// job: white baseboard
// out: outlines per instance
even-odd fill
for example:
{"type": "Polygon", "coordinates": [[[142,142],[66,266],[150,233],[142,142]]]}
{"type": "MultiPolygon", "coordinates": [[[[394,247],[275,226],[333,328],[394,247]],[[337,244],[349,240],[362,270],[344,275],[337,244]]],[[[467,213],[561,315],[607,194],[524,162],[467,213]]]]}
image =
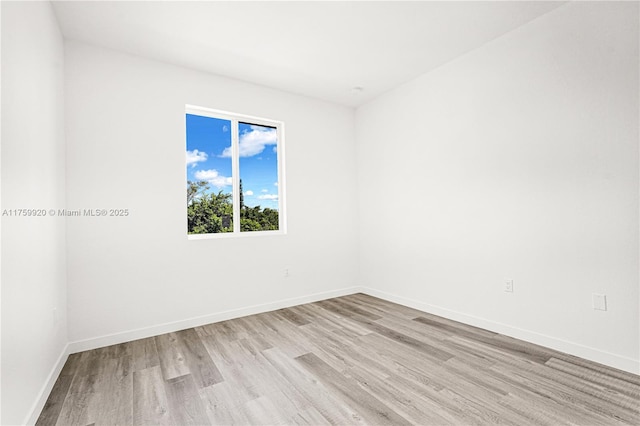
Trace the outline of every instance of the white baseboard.
{"type": "Polygon", "coordinates": [[[640,361],[561,339],[519,328],[440,307],[408,298],[366,287],[362,287],[361,292],[382,299],[446,318],[515,338],[543,346],[605,365],[635,374],[640,374],[640,361]]]}
{"type": "Polygon", "coordinates": [[[43,409],[47,400],[60,373],[65,364],[70,353],[69,350],[69,344],[66,344],[61,353],[47,378],[47,379],[30,410],[28,415],[23,424],[28,425],[34,425],[43,409]]]}
{"type": "Polygon", "coordinates": [[[89,339],[71,342],[68,345],[70,354],[154,336],[200,326],[212,323],[275,310],[298,305],[361,292],[364,288],[356,286],[292,298],[241,308],[224,311],[158,325],[111,334],[89,339]]]}

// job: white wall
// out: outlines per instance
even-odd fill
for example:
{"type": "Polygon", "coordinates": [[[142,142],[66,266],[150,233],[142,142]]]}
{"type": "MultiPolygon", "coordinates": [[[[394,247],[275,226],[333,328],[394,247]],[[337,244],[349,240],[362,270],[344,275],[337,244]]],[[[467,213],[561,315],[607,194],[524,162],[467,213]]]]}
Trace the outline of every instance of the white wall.
{"type": "MultiPolygon", "coordinates": [[[[62,208],[65,203],[65,162],[63,104],[63,41],[50,5],[46,2],[2,3],[2,196],[2,209],[37,208],[62,208]]],[[[39,410],[37,404],[55,368],[67,342],[66,328],[65,251],[65,218],[46,217],[32,218],[4,216],[2,220],[2,417],[1,424],[22,424],[33,409],[39,410]],[[54,320],[53,308],[57,308],[58,321],[54,320]]]]}
{"type": "Polygon", "coordinates": [[[381,294],[442,314],[639,372],[638,133],[638,3],[570,3],[359,108],[356,115],[360,224],[360,281],[381,294]],[[609,311],[593,311],[591,299],[593,292],[608,295],[609,311]],[[515,293],[503,292],[504,278],[515,279],[515,293]]]}
{"type": "Polygon", "coordinates": [[[68,218],[68,242],[69,340],[76,341],[151,327],[141,334],[160,330],[160,324],[312,295],[352,287],[356,281],[356,225],[354,110],[290,94],[70,41],[66,43],[67,203],[68,208],[128,208],[132,214],[127,218],[68,218]],[[285,122],[288,235],[228,239],[188,241],[186,235],[185,177],[185,103],[278,120],[285,122]],[[283,278],[284,267],[290,268],[290,277],[283,278]]]}

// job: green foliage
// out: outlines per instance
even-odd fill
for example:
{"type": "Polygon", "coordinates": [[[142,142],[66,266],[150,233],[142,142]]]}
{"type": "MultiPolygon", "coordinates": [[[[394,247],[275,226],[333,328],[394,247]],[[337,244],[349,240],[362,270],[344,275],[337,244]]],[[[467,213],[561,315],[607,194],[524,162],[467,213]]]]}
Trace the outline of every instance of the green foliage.
{"type": "Polygon", "coordinates": [[[255,221],[256,220],[241,218],[241,231],[258,231],[262,230],[262,227],[259,222],[255,221]]]}
{"type": "MultiPolygon", "coordinates": [[[[207,194],[208,185],[206,181],[196,182],[188,181],[187,190],[187,202],[188,234],[201,234],[227,232],[233,232],[233,207],[231,194],[223,194],[222,192],[207,194]]],[[[240,212],[240,225],[241,231],[254,231],[279,230],[279,219],[277,210],[267,208],[263,209],[259,206],[249,207],[242,205],[240,212]]]]}
{"type": "Polygon", "coordinates": [[[218,194],[213,193],[209,194],[205,194],[193,199],[187,210],[189,233],[196,234],[231,232],[233,231],[232,216],[233,216],[231,198],[231,194],[223,194],[221,190],[218,194]]]}
{"type": "Polygon", "coordinates": [[[187,205],[189,206],[198,195],[200,193],[205,191],[210,187],[206,181],[200,181],[196,182],[188,181],[187,192],[187,205]]]}
{"type": "Polygon", "coordinates": [[[243,209],[244,209],[245,206],[244,201],[244,194],[243,190],[242,179],[240,179],[239,182],[239,186],[240,208],[243,209]]]}
{"type": "Polygon", "coordinates": [[[253,208],[247,207],[241,210],[241,230],[253,231],[260,230],[278,230],[279,223],[278,212],[277,210],[266,208],[263,211],[259,205],[253,208]]]}

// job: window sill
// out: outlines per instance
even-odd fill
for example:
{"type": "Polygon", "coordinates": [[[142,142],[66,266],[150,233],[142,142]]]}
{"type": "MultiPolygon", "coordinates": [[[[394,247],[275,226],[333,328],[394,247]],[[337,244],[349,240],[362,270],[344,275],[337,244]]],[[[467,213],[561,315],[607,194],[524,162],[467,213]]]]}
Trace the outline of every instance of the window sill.
{"type": "Polygon", "coordinates": [[[254,231],[235,233],[231,232],[223,233],[201,234],[187,234],[187,240],[205,240],[218,239],[239,238],[256,237],[275,236],[279,236],[286,235],[286,231],[282,230],[276,231],[254,231]]]}

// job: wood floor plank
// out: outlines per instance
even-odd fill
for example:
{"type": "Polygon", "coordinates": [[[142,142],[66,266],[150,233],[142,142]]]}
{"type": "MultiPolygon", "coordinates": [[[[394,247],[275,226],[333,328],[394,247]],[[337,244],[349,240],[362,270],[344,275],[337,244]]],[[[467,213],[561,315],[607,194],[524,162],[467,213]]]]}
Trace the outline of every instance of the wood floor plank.
{"type": "Polygon", "coordinates": [[[60,426],[71,425],[86,425],[94,422],[93,418],[95,417],[91,411],[90,406],[92,401],[96,395],[95,387],[98,379],[98,375],[82,375],[76,374],[73,379],[57,420],[55,424],[60,426]]]}
{"type": "Polygon", "coordinates": [[[312,407],[308,400],[285,380],[281,376],[271,363],[265,358],[263,353],[254,345],[250,339],[243,339],[238,342],[244,351],[244,361],[255,366],[251,373],[252,378],[255,388],[259,389],[259,392],[269,397],[272,401],[276,402],[281,409],[292,416],[298,411],[302,411],[312,407]]]}
{"type": "Polygon", "coordinates": [[[359,319],[356,317],[351,317],[355,320],[366,325],[366,327],[380,335],[408,346],[438,360],[445,361],[453,357],[454,355],[444,350],[440,349],[435,346],[431,345],[390,328],[371,321],[359,319]]]}
{"type": "Polygon", "coordinates": [[[161,369],[159,365],[133,372],[133,425],[168,425],[175,424],[169,412],[169,407],[161,369]]]}
{"type": "Polygon", "coordinates": [[[264,334],[256,323],[254,316],[247,316],[249,317],[239,318],[236,320],[238,325],[246,332],[246,338],[259,348],[260,351],[264,350],[269,349],[273,347],[272,343],[268,341],[264,334]]]}
{"type": "MultiPolygon", "coordinates": [[[[511,379],[522,382],[523,386],[509,386],[510,391],[508,395],[501,399],[500,404],[507,407],[511,410],[518,412],[528,418],[540,418],[539,422],[543,423],[549,420],[552,425],[557,424],[589,425],[602,423],[602,419],[600,420],[578,405],[568,404],[560,399],[554,398],[549,398],[544,391],[540,391],[532,380],[519,377],[514,379],[509,373],[504,376],[509,376],[505,381],[511,379]]],[[[609,424],[619,424],[616,421],[609,424]]]]}
{"type": "Polygon", "coordinates": [[[343,317],[325,309],[314,303],[302,306],[299,308],[304,308],[309,314],[315,316],[313,324],[323,327],[330,331],[341,330],[354,333],[360,335],[365,335],[371,333],[371,331],[355,321],[345,321],[343,317]]]}
{"type": "Polygon", "coordinates": [[[486,330],[461,323],[436,317],[437,316],[424,314],[412,319],[413,322],[417,322],[429,326],[429,328],[441,330],[450,335],[456,334],[454,335],[464,336],[475,339],[482,337],[489,339],[498,335],[497,333],[486,330]]]}
{"type": "Polygon", "coordinates": [[[234,398],[238,404],[242,403],[245,404],[250,401],[278,390],[277,384],[269,373],[265,368],[265,363],[261,361],[262,355],[257,352],[247,339],[243,339],[236,341],[224,343],[225,349],[230,355],[234,362],[221,365],[221,369],[225,372],[225,376],[234,383],[234,389],[241,392],[234,398]],[[243,368],[248,365],[251,368],[243,368]]]}
{"type": "Polygon", "coordinates": [[[498,401],[503,394],[499,392],[491,392],[480,384],[469,381],[467,377],[463,380],[450,369],[446,368],[447,362],[432,360],[425,357],[418,351],[399,351],[397,348],[400,344],[375,334],[362,337],[357,344],[365,351],[374,351],[391,368],[395,368],[395,374],[400,378],[421,386],[427,396],[448,411],[452,411],[464,423],[473,423],[477,421],[493,423],[501,423],[501,419],[513,424],[520,424],[522,419],[509,413],[503,414],[504,419],[498,418],[498,401]]]}
{"type": "Polygon", "coordinates": [[[316,426],[331,425],[331,423],[316,410],[316,409],[312,407],[307,409],[299,411],[295,415],[287,421],[287,424],[296,425],[303,425],[316,426]]]}
{"type": "Polygon", "coordinates": [[[474,331],[452,325],[430,320],[424,317],[418,317],[413,320],[422,324],[428,325],[429,327],[436,328],[448,331],[452,335],[482,342],[484,344],[493,346],[503,351],[526,358],[539,363],[545,363],[551,356],[547,353],[542,351],[526,350],[521,347],[510,342],[494,339],[496,333],[474,331]]]}
{"type": "Polygon", "coordinates": [[[591,424],[588,420],[583,418],[567,416],[567,411],[560,407],[555,410],[549,410],[547,404],[541,406],[535,398],[522,398],[513,394],[508,394],[499,402],[510,410],[520,414],[527,419],[526,424],[535,424],[551,426],[562,425],[574,425],[591,424]],[[563,413],[560,415],[557,413],[563,413]]]}
{"type": "Polygon", "coordinates": [[[492,370],[496,376],[502,376],[505,381],[518,384],[517,389],[524,389],[547,400],[551,400],[555,404],[560,404],[573,416],[577,416],[590,421],[581,423],[586,424],[618,425],[627,424],[631,425],[639,424],[640,417],[623,409],[617,410],[609,405],[599,402],[569,387],[564,386],[553,381],[531,374],[524,369],[520,369],[516,367],[506,365],[501,367],[500,371],[492,370]]]}
{"type": "Polygon", "coordinates": [[[74,353],[69,355],[64,365],[60,374],[62,376],[73,376],[77,373],[78,367],[81,363],[82,355],[84,353],[74,353]]]}
{"type": "Polygon", "coordinates": [[[293,310],[289,309],[282,309],[275,312],[281,315],[286,319],[293,323],[294,325],[299,326],[309,324],[310,322],[302,316],[297,313],[293,310]]]}
{"type": "Polygon", "coordinates": [[[79,358],[75,367],[75,372],[74,377],[77,376],[102,375],[107,365],[104,361],[106,360],[99,357],[99,353],[95,350],[89,350],[91,351],[86,351],[79,354],[79,358]]]}
{"type": "MultiPolygon", "coordinates": [[[[551,357],[559,359],[590,371],[601,373],[609,377],[620,379],[636,387],[640,386],[640,375],[631,373],[593,362],[575,356],[556,352],[551,357]]],[[[528,342],[522,342],[526,344],[528,342]]]]}
{"type": "Polygon", "coordinates": [[[391,409],[381,401],[348,380],[314,354],[310,353],[295,358],[310,371],[321,381],[327,386],[334,389],[350,402],[356,409],[361,416],[371,423],[378,424],[409,425],[410,422],[391,409]]]}
{"type": "Polygon", "coordinates": [[[236,327],[234,326],[232,321],[224,321],[214,324],[215,335],[228,341],[234,341],[238,339],[238,332],[236,327]]]}
{"type": "Polygon", "coordinates": [[[99,410],[101,397],[100,390],[100,383],[106,377],[108,377],[113,370],[113,363],[115,362],[112,358],[103,356],[107,351],[92,350],[80,353],[78,357],[74,357],[74,367],[75,373],[59,415],[56,424],[61,425],[94,423],[99,416],[99,410]]]}
{"type": "Polygon", "coordinates": [[[155,339],[151,337],[130,342],[130,346],[131,350],[133,363],[132,367],[133,371],[138,371],[160,365],[160,360],[159,358],[155,339]]]}
{"type": "Polygon", "coordinates": [[[394,315],[406,319],[411,319],[421,315],[424,315],[425,313],[416,309],[401,305],[378,298],[361,293],[358,293],[344,297],[346,300],[359,302],[366,306],[379,308],[381,316],[385,317],[390,315],[394,315]]]}
{"type": "Polygon", "coordinates": [[[177,377],[165,381],[165,388],[171,417],[176,424],[185,426],[190,425],[199,426],[211,424],[208,417],[196,385],[191,374],[177,377]]]}
{"type": "Polygon", "coordinates": [[[619,393],[627,395],[640,405],[640,387],[634,385],[628,381],[617,377],[613,377],[598,371],[568,362],[561,359],[551,358],[544,364],[552,368],[601,386],[607,389],[614,390],[619,393]]]}
{"type": "Polygon", "coordinates": [[[283,417],[280,409],[273,402],[268,396],[262,396],[246,403],[244,408],[249,420],[249,424],[285,425],[287,418],[283,417]]]}
{"type": "MultiPolygon", "coordinates": [[[[352,338],[344,338],[341,345],[322,345],[323,354],[329,354],[328,358],[324,356],[320,357],[338,370],[342,370],[346,376],[355,380],[359,386],[386,403],[397,412],[415,424],[446,424],[452,422],[456,419],[440,415],[437,410],[439,406],[424,398],[424,389],[417,385],[412,386],[403,381],[401,385],[394,385],[389,379],[395,375],[393,370],[378,362],[378,358],[372,355],[370,351],[362,351],[354,349],[352,338]],[[369,374],[373,369],[379,374],[369,374]],[[430,409],[425,410],[428,405],[430,409]]],[[[324,330],[318,329],[313,333],[314,329],[310,327],[304,329],[309,333],[309,337],[315,340],[330,338],[324,330]]],[[[340,338],[333,333],[335,338],[340,338]]]]}
{"type": "Polygon", "coordinates": [[[183,349],[176,333],[167,333],[167,334],[156,336],[155,341],[159,358],[160,364],[163,374],[164,379],[167,380],[189,374],[190,372],[187,362],[183,353],[183,349]]]}
{"type": "MultiPolygon", "coordinates": [[[[464,338],[454,337],[450,340],[455,340],[469,350],[495,357],[500,360],[499,366],[501,371],[511,371],[515,377],[520,375],[535,380],[537,391],[550,387],[548,392],[553,393],[557,398],[570,403],[578,397],[583,405],[593,407],[595,411],[601,412],[605,417],[620,418],[627,422],[640,421],[638,414],[638,400],[615,391],[615,389],[605,388],[597,384],[563,372],[546,367],[536,362],[532,362],[529,357],[518,357],[512,356],[507,352],[503,352],[501,348],[490,345],[478,345],[464,338]]],[[[498,368],[492,368],[492,373],[496,372],[498,368]]]]}
{"type": "Polygon", "coordinates": [[[341,306],[342,305],[336,304],[334,300],[329,299],[324,301],[316,302],[315,305],[319,306],[324,309],[328,311],[332,312],[342,318],[347,318],[357,314],[354,312],[341,306]]]}
{"type": "Polygon", "coordinates": [[[421,324],[414,321],[403,320],[393,317],[388,317],[376,321],[376,323],[395,330],[402,333],[419,340],[422,340],[433,345],[439,346],[443,344],[450,335],[438,329],[429,327],[425,327],[421,324]]]}
{"type": "MultiPolygon", "coordinates": [[[[91,411],[96,414],[93,420],[96,425],[131,425],[133,421],[133,377],[131,369],[131,356],[121,356],[114,358],[109,358],[104,361],[107,366],[104,373],[99,376],[96,383],[96,394],[99,398],[94,398],[91,402],[91,411]]],[[[111,352],[121,354],[126,352],[111,352]]]]}
{"type": "Polygon", "coordinates": [[[350,303],[346,301],[343,301],[339,299],[332,299],[331,302],[335,305],[341,308],[345,311],[352,315],[356,314],[360,316],[374,321],[383,318],[383,316],[377,314],[370,311],[371,310],[364,309],[355,304],[350,303]]]}
{"type": "Polygon", "coordinates": [[[233,386],[230,381],[225,381],[199,390],[200,397],[202,401],[211,424],[216,425],[249,425],[250,422],[244,410],[244,403],[248,401],[238,397],[238,389],[233,386]]]}
{"type": "Polygon", "coordinates": [[[640,425],[640,376],[595,363],[543,347],[362,294],[352,295],[291,307],[87,351],[69,356],[36,424],[43,425],[87,426],[114,425],[298,424],[315,425],[415,424],[426,425],[617,425],[621,426],[640,425]]]}
{"type": "Polygon", "coordinates": [[[211,358],[195,330],[192,329],[182,330],[183,331],[175,332],[181,346],[181,351],[184,356],[189,372],[193,377],[199,388],[207,387],[225,380],[211,358]]]}
{"type": "Polygon", "coordinates": [[[309,351],[308,344],[304,340],[295,338],[298,334],[295,326],[278,315],[264,314],[258,317],[258,322],[263,328],[264,336],[276,347],[285,352],[292,357],[298,356],[309,351]]]}
{"type": "Polygon", "coordinates": [[[401,312],[382,307],[377,304],[367,303],[367,301],[359,298],[359,294],[353,294],[351,295],[345,296],[340,299],[348,303],[362,308],[367,310],[372,313],[377,314],[384,318],[388,318],[391,316],[396,316],[400,319],[405,320],[410,319],[415,317],[417,315],[405,315],[401,312]]]}
{"type": "Polygon", "coordinates": [[[364,421],[354,408],[341,398],[334,394],[310,372],[306,369],[298,362],[292,359],[287,356],[277,348],[273,348],[264,352],[264,356],[287,381],[309,400],[313,407],[330,423],[336,425],[359,425],[364,424],[364,421]]]}
{"type": "Polygon", "coordinates": [[[318,316],[313,313],[308,311],[307,307],[311,305],[309,304],[304,304],[302,305],[294,306],[287,309],[295,313],[309,323],[311,323],[315,322],[318,318],[318,316]]]}
{"type": "Polygon", "coordinates": [[[201,339],[204,345],[218,368],[225,381],[235,390],[234,403],[245,403],[260,396],[258,392],[254,387],[251,377],[251,364],[247,364],[247,361],[243,362],[244,358],[244,352],[236,340],[232,341],[219,340],[212,336],[208,336],[201,339]]]}
{"type": "Polygon", "coordinates": [[[36,422],[36,426],[50,426],[55,425],[63,406],[73,379],[73,375],[60,375],[56,381],[44,407],[41,414],[36,422]]]}

